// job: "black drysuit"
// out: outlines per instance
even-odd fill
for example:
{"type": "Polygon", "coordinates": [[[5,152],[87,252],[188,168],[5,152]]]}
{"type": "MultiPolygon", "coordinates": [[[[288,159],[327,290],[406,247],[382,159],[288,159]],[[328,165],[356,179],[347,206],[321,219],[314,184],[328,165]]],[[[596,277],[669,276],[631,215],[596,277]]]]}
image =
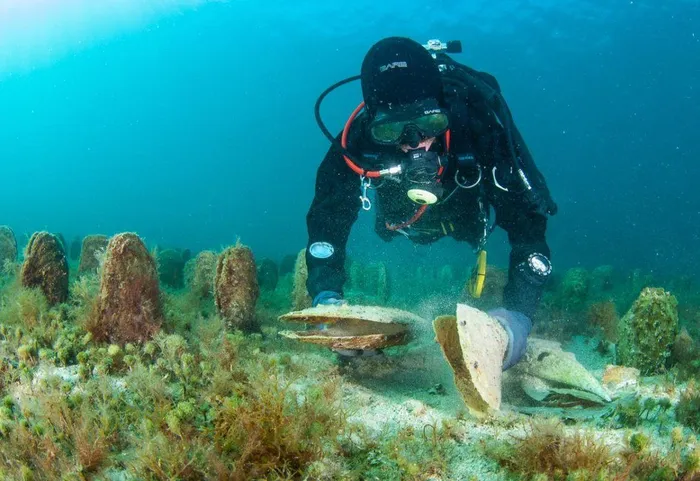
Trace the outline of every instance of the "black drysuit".
{"type": "MultiPolygon", "coordinates": [[[[509,280],[504,292],[504,307],[533,316],[542,293],[542,283],[534,283],[520,269],[530,254],[537,253],[550,257],[550,251],[545,238],[548,214],[553,214],[556,208],[521,136],[514,125],[511,130],[516,150],[536,196],[528,195],[514,165],[502,121],[494,111],[479,104],[477,99],[468,99],[454,91],[445,93],[451,116],[451,134],[449,162],[441,178],[446,195],[456,189],[451,197],[444,202],[429,206],[419,220],[403,230],[412,241],[423,243],[432,242],[445,235],[477,245],[484,231],[483,213],[490,205],[495,213],[495,224],[507,231],[511,249],[509,268],[509,280]],[[458,156],[466,153],[471,154],[481,169],[482,178],[478,185],[470,189],[456,187],[455,174],[458,170],[458,156]],[[479,208],[480,198],[484,209],[479,208]]],[[[334,291],[342,294],[346,277],[345,270],[346,246],[350,231],[361,208],[361,178],[347,166],[339,149],[331,146],[317,172],[315,195],[307,215],[308,239],[306,258],[308,270],[307,289],[312,298],[322,291],[334,291]],[[308,247],[317,242],[330,243],[335,251],[328,259],[310,256],[308,247]]],[[[400,224],[411,218],[419,206],[407,198],[405,190],[398,182],[384,180],[376,190],[376,198],[372,210],[376,210],[376,231],[385,241],[404,234],[386,228],[386,224],[400,224]]],[[[400,155],[395,147],[379,147],[365,136],[367,118],[361,115],[354,121],[349,136],[348,149],[367,166],[380,153],[400,155]]],[[[459,169],[462,185],[471,185],[478,177],[478,171],[473,166],[463,173],[464,168],[459,169]]],[[[441,138],[430,149],[442,153],[446,151],[445,139],[441,138]]],[[[494,78],[479,72],[483,79],[498,88],[494,78]]]]}

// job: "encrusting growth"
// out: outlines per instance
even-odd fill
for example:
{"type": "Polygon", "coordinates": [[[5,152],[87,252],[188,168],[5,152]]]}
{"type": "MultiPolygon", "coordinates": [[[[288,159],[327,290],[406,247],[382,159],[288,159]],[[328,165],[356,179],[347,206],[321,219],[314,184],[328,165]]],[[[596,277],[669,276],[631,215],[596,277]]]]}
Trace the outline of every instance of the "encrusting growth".
{"type": "Polygon", "coordinates": [[[257,271],[252,251],[246,246],[237,245],[228,248],[219,256],[214,283],[214,291],[215,303],[220,316],[225,320],[229,329],[253,330],[255,326],[255,308],[259,294],[259,289],[257,277],[257,271]]]}
{"type": "Polygon", "coordinates": [[[160,328],[162,321],[162,312],[156,263],[141,239],[133,233],[122,233],[111,238],[108,245],[101,277],[96,324],[93,334],[98,340],[107,340],[113,343],[142,342],[151,338],[160,328]]]}
{"type": "Polygon", "coordinates": [[[20,277],[22,286],[28,288],[37,288],[42,291],[50,305],[54,305],[65,302],[68,298],[69,286],[68,264],[63,246],[56,236],[47,232],[36,232],[30,239],[25,251],[25,258],[22,265],[20,277]]]}
{"type": "Polygon", "coordinates": [[[664,370],[671,353],[671,348],[678,332],[678,320],[677,301],[675,297],[661,288],[645,288],[631,308],[620,321],[618,331],[620,339],[618,346],[619,363],[624,365],[638,368],[643,375],[658,374],[664,370]]]}
{"type": "Polygon", "coordinates": [[[185,267],[185,282],[190,291],[199,299],[207,299],[212,297],[214,289],[214,281],[218,259],[217,255],[214,251],[207,250],[199,253],[195,258],[188,261],[185,267]]]}
{"type": "Polygon", "coordinates": [[[297,256],[294,271],[292,298],[292,310],[301,310],[312,306],[312,301],[307,290],[306,284],[308,277],[308,271],[305,258],[306,248],[299,251],[297,256]]]}

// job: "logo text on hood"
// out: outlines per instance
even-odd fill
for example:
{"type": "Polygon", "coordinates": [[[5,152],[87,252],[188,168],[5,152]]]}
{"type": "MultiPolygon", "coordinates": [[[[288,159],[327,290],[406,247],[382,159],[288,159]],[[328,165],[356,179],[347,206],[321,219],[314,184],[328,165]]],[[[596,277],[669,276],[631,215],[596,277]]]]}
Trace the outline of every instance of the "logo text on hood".
{"type": "Polygon", "coordinates": [[[398,62],[393,62],[379,67],[380,72],[384,72],[390,69],[399,68],[407,68],[407,62],[403,61],[396,61],[398,62]]]}

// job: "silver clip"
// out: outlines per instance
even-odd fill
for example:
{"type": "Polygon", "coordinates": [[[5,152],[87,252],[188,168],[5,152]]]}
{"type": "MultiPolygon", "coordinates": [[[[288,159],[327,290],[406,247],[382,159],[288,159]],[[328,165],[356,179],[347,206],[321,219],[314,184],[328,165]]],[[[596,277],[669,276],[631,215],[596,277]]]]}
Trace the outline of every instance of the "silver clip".
{"type": "Polygon", "coordinates": [[[492,175],[495,186],[500,189],[506,192],[509,192],[509,189],[503,186],[499,183],[497,179],[496,174],[497,167],[494,166],[492,170],[492,175]]]}
{"type": "Polygon", "coordinates": [[[367,196],[367,190],[371,185],[371,179],[367,179],[365,176],[361,176],[361,185],[362,193],[359,198],[361,201],[363,210],[368,211],[370,210],[372,205],[370,200],[367,196]]]}

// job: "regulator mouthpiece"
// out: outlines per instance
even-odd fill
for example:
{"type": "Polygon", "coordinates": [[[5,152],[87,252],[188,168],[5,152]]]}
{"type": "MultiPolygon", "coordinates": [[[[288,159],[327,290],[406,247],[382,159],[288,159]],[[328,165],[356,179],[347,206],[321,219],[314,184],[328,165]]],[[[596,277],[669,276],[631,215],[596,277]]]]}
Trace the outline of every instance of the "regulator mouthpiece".
{"type": "Polygon", "coordinates": [[[436,203],[439,199],[439,193],[431,191],[435,189],[433,189],[428,186],[426,186],[419,188],[412,188],[407,191],[407,195],[411,201],[417,204],[424,205],[431,205],[436,203]]]}

